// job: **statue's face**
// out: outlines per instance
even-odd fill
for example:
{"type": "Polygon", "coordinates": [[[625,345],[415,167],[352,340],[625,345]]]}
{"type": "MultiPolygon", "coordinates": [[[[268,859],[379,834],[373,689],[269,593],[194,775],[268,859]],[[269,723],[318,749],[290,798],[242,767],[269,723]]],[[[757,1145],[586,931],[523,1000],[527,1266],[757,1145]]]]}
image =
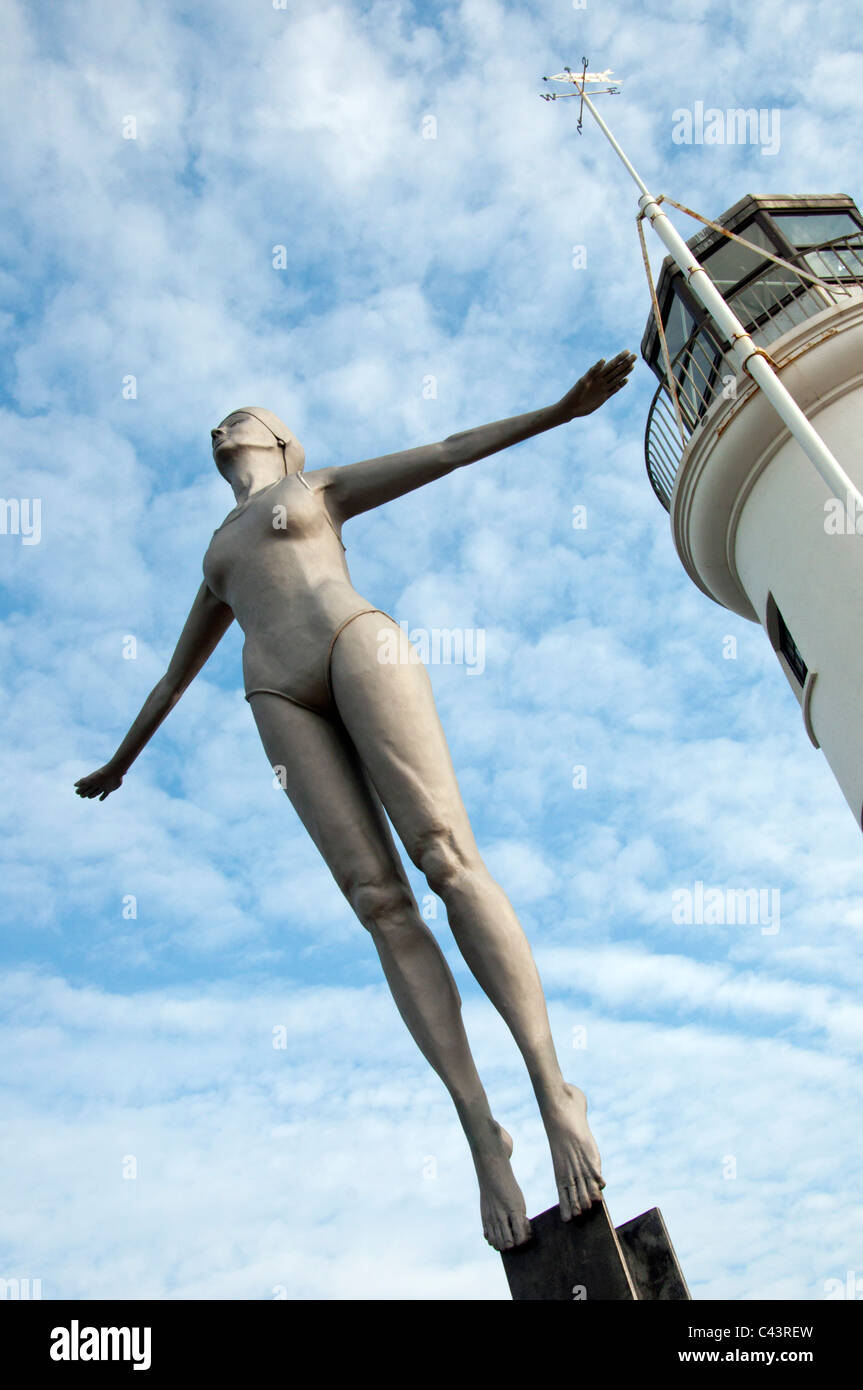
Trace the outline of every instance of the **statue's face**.
{"type": "Polygon", "coordinates": [[[276,445],[273,434],[255,417],[239,412],[235,412],[224,419],[220,425],[211,431],[212,445],[214,459],[218,465],[220,460],[225,462],[239,449],[245,447],[261,447],[265,448],[276,445]]]}

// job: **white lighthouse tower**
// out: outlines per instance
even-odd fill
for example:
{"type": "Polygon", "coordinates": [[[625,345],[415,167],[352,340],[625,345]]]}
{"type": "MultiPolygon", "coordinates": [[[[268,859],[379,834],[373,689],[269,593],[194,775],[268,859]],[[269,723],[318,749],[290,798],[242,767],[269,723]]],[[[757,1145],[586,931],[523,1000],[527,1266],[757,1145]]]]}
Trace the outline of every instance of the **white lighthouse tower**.
{"type": "Polygon", "coordinates": [[[592,73],[583,57],[581,73],[567,68],[547,81],[565,89],[542,94],[552,102],[568,96],[579,101],[579,131],[587,108],[640,191],[637,220],[653,310],[641,344],[643,357],[660,381],[647,420],[645,451],[650,482],[670,517],[674,545],[689,576],[706,595],[737,614],[761,624],[798,702],[808,738],[823,752],[861,829],[863,821],[863,436],[863,217],[849,195],[744,197],[714,222],[650,191],[595,108],[591,97],[620,90],[610,70],[592,73]],[[642,227],[647,221],[670,252],[654,285],[642,227]],[[703,223],[705,228],[686,243],[660,206],[664,201],[703,223]]]}
{"type": "Polygon", "coordinates": [[[850,196],[745,197],[687,244],[780,381],[850,480],[851,488],[830,488],[765,394],[732,357],[732,343],[692,292],[691,279],[669,255],[655,287],[658,314],[651,315],[642,343],[642,355],[660,381],[647,420],[645,447],[648,476],[661,503],[669,511],[673,541],[688,575],[705,594],[736,613],[761,624],[799,704],[807,735],[823,752],[861,829],[863,824],[863,518],[858,495],[863,489],[863,218],[850,196]],[[731,239],[719,227],[743,237],[748,246],[731,239]]]}

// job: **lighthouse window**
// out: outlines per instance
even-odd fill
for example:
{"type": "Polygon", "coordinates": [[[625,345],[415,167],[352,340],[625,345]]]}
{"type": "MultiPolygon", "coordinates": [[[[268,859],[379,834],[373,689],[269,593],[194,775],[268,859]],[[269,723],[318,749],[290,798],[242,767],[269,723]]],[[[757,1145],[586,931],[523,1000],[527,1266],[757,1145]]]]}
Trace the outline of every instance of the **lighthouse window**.
{"type": "Polygon", "coordinates": [[[720,350],[707,332],[702,332],[696,338],[691,351],[681,357],[675,374],[680,384],[681,403],[693,426],[704,414],[715,397],[720,357],[720,350]]]}
{"type": "MultiPolygon", "coordinates": [[[[725,293],[745,278],[765,265],[764,259],[758,252],[729,239],[722,242],[718,248],[704,258],[705,267],[721,292],[725,293]]],[[[774,247],[765,233],[757,223],[751,223],[737,233],[756,246],[773,252],[774,247]]]]}
{"type": "Polygon", "coordinates": [[[783,234],[793,246],[800,248],[820,245],[841,238],[849,237],[860,234],[861,230],[854,218],[848,212],[818,213],[795,212],[791,213],[773,212],[771,215],[778,224],[783,234]]]}
{"type": "Polygon", "coordinates": [[[776,614],[778,622],[779,650],[784,657],[801,687],[805,685],[808,669],[806,664],[780,612],[777,607],[776,614]]]}
{"type": "Polygon", "coordinates": [[[814,273],[826,279],[863,281],[863,231],[852,216],[845,212],[823,213],[777,213],[772,214],[781,232],[795,248],[804,249],[803,263],[814,273]]]}
{"type": "Polygon", "coordinates": [[[667,320],[665,324],[665,333],[670,356],[673,361],[680,350],[688,340],[695,327],[695,318],[677,294],[673,294],[669,308],[667,320]]]}

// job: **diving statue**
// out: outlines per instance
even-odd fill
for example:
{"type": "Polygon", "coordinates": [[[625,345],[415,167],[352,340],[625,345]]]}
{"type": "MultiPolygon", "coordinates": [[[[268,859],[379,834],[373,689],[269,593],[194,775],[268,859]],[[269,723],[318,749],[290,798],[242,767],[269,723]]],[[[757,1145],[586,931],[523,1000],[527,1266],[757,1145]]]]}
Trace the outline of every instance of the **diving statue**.
{"type": "Polygon", "coordinates": [[[452,935],[474,977],[503,1017],[524,1058],[549,1143],[563,1220],[570,1220],[600,1198],[604,1184],[597,1147],[587,1122],[585,1095],[561,1075],[536,964],[513,907],[480,858],[434,701],[430,680],[401,626],[355,591],[349,576],[340,531],[349,519],[517,443],[598,409],[626,384],[635,356],[624,351],[608,362],[600,360],[554,405],[450,436],[441,442],[347,465],[304,472],[305,452],[293,433],[270,411],[256,406],[231,412],[211,434],[214,464],[232,488],[237,503],[214,533],[203,561],[203,580],[169,664],[108,764],[75,783],[78,796],[103,800],[120,786],[127,771],[236,619],[244,633],[243,664],[245,690],[267,758],[344,895],[373,941],[396,1005],[418,1046],[451,1095],[469,1145],[479,1184],[483,1235],[497,1251],[509,1250],[531,1238],[525,1203],[511,1167],[512,1139],[492,1114],[463,1029],[459,991],[436,940],[420,914],[386,818],[391,821],[406,852],[445,906],[452,935]],[[380,660],[382,638],[398,652],[398,659],[380,660]]]}

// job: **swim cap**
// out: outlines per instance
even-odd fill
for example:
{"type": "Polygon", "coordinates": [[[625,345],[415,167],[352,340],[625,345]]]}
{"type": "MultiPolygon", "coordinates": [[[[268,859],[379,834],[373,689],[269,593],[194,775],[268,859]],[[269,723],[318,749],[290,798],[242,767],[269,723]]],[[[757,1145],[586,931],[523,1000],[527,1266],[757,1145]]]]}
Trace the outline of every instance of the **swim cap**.
{"type": "Polygon", "coordinates": [[[273,434],[280,443],[286,443],[293,438],[293,434],[284,423],[273,412],[261,407],[244,407],[230,412],[231,415],[239,413],[251,415],[257,419],[273,434]]]}

